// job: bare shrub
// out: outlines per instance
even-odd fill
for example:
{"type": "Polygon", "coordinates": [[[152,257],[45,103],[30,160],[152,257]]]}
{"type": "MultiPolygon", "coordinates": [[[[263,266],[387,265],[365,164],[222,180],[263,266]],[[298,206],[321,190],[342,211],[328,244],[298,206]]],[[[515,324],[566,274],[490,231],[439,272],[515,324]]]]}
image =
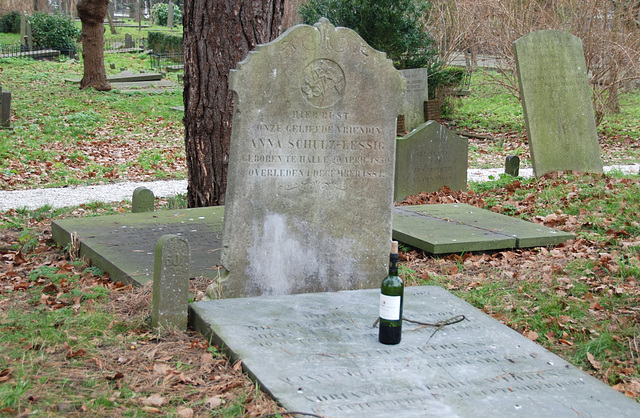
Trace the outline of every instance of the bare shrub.
{"type": "Polygon", "coordinates": [[[446,0],[434,4],[428,19],[429,26],[440,47],[441,58],[449,63],[454,51],[476,51],[497,57],[500,64],[498,70],[504,76],[495,80],[520,99],[512,43],[524,35],[537,30],[552,29],[567,31],[577,36],[582,40],[598,124],[606,113],[620,111],[619,94],[624,86],[640,77],[640,1],[618,0],[534,0],[530,1],[512,0],[446,0]]]}

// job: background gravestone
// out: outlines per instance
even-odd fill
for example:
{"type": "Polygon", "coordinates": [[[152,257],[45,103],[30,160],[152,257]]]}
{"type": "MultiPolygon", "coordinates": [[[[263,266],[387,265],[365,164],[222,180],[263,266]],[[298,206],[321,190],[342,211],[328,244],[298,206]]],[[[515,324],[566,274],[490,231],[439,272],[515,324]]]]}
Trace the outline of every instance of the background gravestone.
{"type": "Polygon", "coordinates": [[[132,200],[132,213],[153,212],[155,208],[155,198],[153,192],[149,189],[143,186],[140,186],[135,189],[133,193],[132,200]]]}
{"type": "Polygon", "coordinates": [[[401,75],[406,79],[406,88],[404,96],[404,100],[400,114],[404,115],[405,123],[405,129],[410,132],[425,122],[424,102],[428,100],[428,84],[427,82],[428,72],[427,68],[410,69],[400,70],[401,75]]]}
{"type": "Polygon", "coordinates": [[[222,285],[222,297],[285,294],[376,287],[385,275],[391,236],[391,218],[393,203],[393,175],[395,152],[396,120],[403,95],[404,81],[385,54],[371,48],[353,30],[333,27],[325,18],[314,26],[301,25],[293,27],[273,42],[257,47],[231,74],[230,87],[236,93],[225,206],[222,263],[229,273],[222,285]]]}
{"type": "Polygon", "coordinates": [[[190,249],[186,239],[176,235],[163,235],[157,242],[155,249],[154,274],[152,303],[151,326],[155,328],[161,326],[174,326],[182,330],[186,330],[188,318],[190,249]]]}
{"type": "Polygon", "coordinates": [[[0,86],[0,128],[5,129],[11,129],[10,116],[11,110],[10,112],[11,104],[11,92],[4,90],[4,92],[0,86]]]}
{"type": "Polygon", "coordinates": [[[398,202],[404,200],[407,196],[416,195],[422,192],[431,192],[439,190],[445,185],[454,190],[467,190],[468,140],[461,137],[434,121],[430,121],[421,125],[415,130],[397,141],[396,158],[394,198],[398,202]]]}
{"type": "Polygon", "coordinates": [[[595,119],[582,44],[579,38],[563,31],[545,30],[531,33],[517,40],[514,44],[514,49],[534,175],[539,176],[552,171],[572,170],[582,172],[603,172],[603,167],[596,128],[595,119]]]}
{"type": "Polygon", "coordinates": [[[505,164],[505,173],[514,177],[518,177],[519,175],[520,160],[518,156],[514,155],[509,155],[506,157],[505,164]]]}

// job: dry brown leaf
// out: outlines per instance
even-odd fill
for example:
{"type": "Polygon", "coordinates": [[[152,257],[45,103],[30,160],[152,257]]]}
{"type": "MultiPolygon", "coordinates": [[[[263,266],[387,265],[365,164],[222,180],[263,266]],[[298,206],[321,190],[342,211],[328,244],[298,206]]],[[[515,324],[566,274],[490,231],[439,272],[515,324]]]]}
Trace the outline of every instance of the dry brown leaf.
{"type": "Polygon", "coordinates": [[[539,334],[535,331],[532,330],[528,330],[523,333],[524,336],[533,341],[535,341],[539,338],[539,334]]]}
{"type": "Polygon", "coordinates": [[[11,377],[11,370],[9,369],[2,369],[4,370],[0,371],[0,382],[4,382],[9,380],[11,377]]]}
{"type": "Polygon", "coordinates": [[[194,410],[191,408],[179,408],[177,411],[178,416],[179,416],[182,418],[192,418],[194,415],[194,410]]]}
{"type": "Polygon", "coordinates": [[[161,413],[161,410],[158,408],[150,406],[145,406],[140,409],[145,412],[159,414],[161,413]]]}
{"type": "Polygon", "coordinates": [[[169,364],[163,363],[154,363],[153,367],[153,371],[156,373],[163,375],[167,374],[171,370],[171,366],[169,364]]]}
{"type": "Polygon", "coordinates": [[[86,354],[85,350],[81,348],[74,352],[71,350],[68,351],[66,355],[67,358],[75,358],[84,356],[86,354]]]}
{"type": "Polygon", "coordinates": [[[597,361],[593,355],[591,353],[587,352],[587,357],[588,361],[595,370],[600,370],[602,366],[601,367],[601,363],[597,361]]]}
{"type": "Polygon", "coordinates": [[[158,407],[163,405],[165,402],[165,398],[158,394],[154,394],[143,400],[143,404],[149,406],[154,406],[158,407]]]}
{"type": "Polygon", "coordinates": [[[122,379],[124,376],[124,374],[120,372],[116,372],[116,373],[113,377],[107,376],[104,378],[111,381],[111,380],[115,381],[116,380],[122,379]]]}
{"type": "Polygon", "coordinates": [[[222,401],[222,396],[220,395],[216,395],[205,400],[205,404],[210,408],[212,409],[216,408],[221,405],[222,401]]]}

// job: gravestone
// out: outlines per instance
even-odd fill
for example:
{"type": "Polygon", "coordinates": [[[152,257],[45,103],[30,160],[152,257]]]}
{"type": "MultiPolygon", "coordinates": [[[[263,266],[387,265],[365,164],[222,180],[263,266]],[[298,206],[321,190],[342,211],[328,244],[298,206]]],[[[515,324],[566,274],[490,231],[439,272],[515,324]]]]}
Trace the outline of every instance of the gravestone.
{"type": "Polygon", "coordinates": [[[128,33],[126,33],[125,36],[125,48],[130,49],[130,48],[134,48],[135,44],[134,46],[132,35],[128,33]]]}
{"type": "Polygon", "coordinates": [[[467,190],[468,146],[468,140],[457,135],[435,121],[429,121],[421,125],[412,132],[397,141],[394,198],[398,202],[404,200],[407,196],[416,195],[422,192],[431,192],[439,190],[445,185],[454,190],[467,190]]]}
{"type": "Polygon", "coordinates": [[[543,30],[530,33],[514,42],[514,50],[534,175],[539,176],[552,171],[603,172],[603,167],[596,128],[595,119],[582,44],[579,38],[566,32],[553,30],[543,30]]]}
{"type": "Polygon", "coordinates": [[[25,13],[21,14],[20,36],[21,48],[31,50],[33,46],[32,28],[30,23],[26,17],[25,13]]]}
{"type": "Polygon", "coordinates": [[[405,323],[401,344],[391,346],[378,343],[378,331],[371,326],[378,315],[379,290],[375,289],[200,302],[190,304],[190,321],[198,331],[212,336],[212,343],[227,348],[233,360],[241,359],[243,368],[284,408],[325,417],[356,418],[475,417],[640,417],[640,405],[510,328],[439,287],[433,286],[413,286],[405,288],[403,316],[433,324],[462,314],[466,320],[442,328],[433,335],[434,328],[405,323]]]}
{"type": "Polygon", "coordinates": [[[11,106],[11,91],[3,90],[0,86],[0,128],[5,129],[11,129],[10,118],[11,110],[10,112],[11,106]]]}
{"type": "Polygon", "coordinates": [[[188,242],[185,238],[175,235],[163,235],[157,242],[155,249],[153,290],[152,301],[151,326],[154,328],[166,326],[172,326],[182,330],[186,330],[188,319],[189,283],[190,250],[188,242]]]}
{"type": "Polygon", "coordinates": [[[520,160],[518,156],[512,155],[510,155],[506,157],[505,166],[505,173],[514,177],[518,177],[519,173],[520,164],[520,160]]]}
{"type": "Polygon", "coordinates": [[[428,100],[428,85],[427,80],[428,76],[428,72],[427,68],[410,69],[400,70],[401,75],[406,79],[406,87],[402,109],[399,114],[404,115],[405,125],[405,129],[410,132],[425,122],[424,102],[428,100]]]}
{"type": "Polygon", "coordinates": [[[225,226],[223,238],[222,263],[228,272],[223,284],[223,297],[270,295],[377,287],[387,271],[393,200],[393,174],[395,154],[396,120],[403,95],[404,81],[385,54],[371,48],[351,29],[334,27],[325,18],[314,26],[297,25],[272,42],[258,47],[231,73],[230,88],[236,93],[225,205],[225,226]]]}
{"type": "Polygon", "coordinates": [[[169,0],[168,9],[167,23],[167,27],[172,28],[173,28],[174,24],[174,5],[172,0],[169,0]]]}
{"type": "Polygon", "coordinates": [[[153,192],[144,186],[140,186],[135,189],[133,193],[132,200],[132,213],[153,212],[155,208],[155,198],[153,192]]]}

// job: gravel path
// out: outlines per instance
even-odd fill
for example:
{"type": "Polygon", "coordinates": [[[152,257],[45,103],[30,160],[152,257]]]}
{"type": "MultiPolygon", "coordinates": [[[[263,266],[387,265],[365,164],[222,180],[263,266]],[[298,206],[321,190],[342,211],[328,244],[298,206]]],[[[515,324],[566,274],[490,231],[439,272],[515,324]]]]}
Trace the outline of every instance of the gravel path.
{"type": "MultiPolygon", "coordinates": [[[[37,189],[13,191],[0,191],[0,211],[5,211],[11,209],[36,209],[50,204],[53,208],[73,206],[99,201],[106,202],[115,202],[131,199],[134,189],[140,186],[144,186],[152,190],[156,197],[168,197],[187,192],[187,180],[173,180],[169,181],[141,182],[133,182],[117,183],[106,185],[37,189]]],[[[487,181],[492,176],[497,177],[505,171],[502,167],[493,169],[468,169],[468,181],[487,181]]],[[[603,169],[607,172],[613,170],[619,170],[625,173],[637,175],[640,170],[640,163],[630,165],[607,166],[603,169]]],[[[520,176],[527,178],[533,175],[531,168],[520,168],[520,176]]]]}

